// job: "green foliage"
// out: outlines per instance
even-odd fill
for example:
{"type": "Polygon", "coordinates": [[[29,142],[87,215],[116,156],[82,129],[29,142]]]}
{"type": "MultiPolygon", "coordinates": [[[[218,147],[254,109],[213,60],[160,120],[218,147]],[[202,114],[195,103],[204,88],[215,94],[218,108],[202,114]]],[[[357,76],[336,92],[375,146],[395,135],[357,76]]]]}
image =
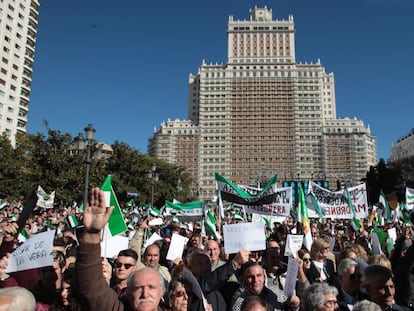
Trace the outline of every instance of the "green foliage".
{"type": "MultiPolygon", "coordinates": [[[[0,136],[0,155],[2,159],[0,163],[0,197],[27,197],[30,192],[36,189],[39,184],[48,192],[56,191],[56,202],[63,203],[70,203],[75,200],[80,203],[83,195],[86,164],[85,165],[86,152],[69,155],[69,148],[74,144],[74,140],[70,135],[49,128],[47,124],[47,137],[41,133],[35,134],[24,134],[16,136],[16,147],[13,149],[7,135],[0,136]]],[[[89,187],[100,186],[108,174],[113,175],[113,186],[121,203],[128,201],[127,192],[137,192],[136,205],[143,205],[151,201],[152,184],[148,176],[148,172],[154,163],[157,167],[157,172],[160,180],[154,185],[154,205],[160,207],[164,205],[165,200],[171,200],[178,197],[184,201],[188,199],[190,180],[183,170],[163,161],[141,154],[125,143],[115,142],[112,146],[114,152],[113,156],[107,159],[93,159],[91,166],[89,187]],[[181,180],[182,191],[177,190],[177,181],[181,180]]]]}

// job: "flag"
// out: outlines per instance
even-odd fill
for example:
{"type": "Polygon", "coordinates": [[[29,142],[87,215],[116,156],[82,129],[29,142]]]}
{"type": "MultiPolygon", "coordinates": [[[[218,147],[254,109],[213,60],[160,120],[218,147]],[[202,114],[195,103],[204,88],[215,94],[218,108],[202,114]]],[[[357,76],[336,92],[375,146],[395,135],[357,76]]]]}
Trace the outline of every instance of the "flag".
{"type": "Polygon", "coordinates": [[[400,213],[401,217],[402,221],[403,219],[404,224],[409,224],[410,222],[410,213],[407,209],[405,204],[402,202],[401,201],[398,205],[398,209],[400,213]]]}
{"type": "Polygon", "coordinates": [[[214,216],[211,212],[211,211],[206,209],[205,214],[205,223],[206,225],[213,234],[214,235],[216,239],[220,239],[221,237],[219,233],[217,232],[216,225],[217,222],[214,216]]]}
{"type": "Polygon", "coordinates": [[[4,208],[8,204],[6,199],[2,199],[0,203],[0,210],[4,208]]]}
{"type": "Polygon", "coordinates": [[[78,224],[78,220],[75,215],[71,215],[67,216],[67,221],[70,227],[73,228],[77,227],[79,223],[78,224]]]}
{"type": "Polygon", "coordinates": [[[349,208],[350,208],[352,214],[352,218],[351,225],[355,232],[356,231],[360,231],[362,226],[361,225],[360,221],[356,216],[356,214],[352,199],[349,192],[348,188],[346,188],[346,192],[348,203],[349,208]]]}
{"type": "Polygon", "coordinates": [[[312,204],[314,209],[317,213],[322,220],[324,218],[326,214],[324,210],[322,210],[314,194],[313,193],[309,193],[308,197],[310,197],[311,201],[312,204]]]}
{"type": "Polygon", "coordinates": [[[414,207],[414,189],[407,187],[406,188],[406,209],[409,211],[413,209],[414,207]]]}
{"type": "Polygon", "coordinates": [[[54,205],[55,191],[54,191],[49,194],[47,194],[43,188],[39,185],[36,191],[36,192],[38,199],[36,205],[40,207],[49,209],[54,207],[54,205]]]}
{"type": "Polygon", "coordinates": [[[385,195],[382,190],[380,190],[379,203],[383,205],[385,213],[385,217],[387,221],[387,223],[390,223],[392,221],[391,218],[391,210],[388,202],[385,195]]]}
{"type": "Polygon", "coordinates": [[[18,236],[18,242],[20,243],[24,243],[29,237],[29,235],[25,229],[23,228],[20,232],[18,236]]]}
{"type": "Polygon", "coordinates": [[[301,219],[298,220],[302,223],[302,228],[304,236],[303,244],[310,252],[311,248],[312,242],[312,237],[310,227],[310,222],[309,220],[307,207],[305,197],[303,190],[301,186],[299,186],[299,204],[298,215],[300,211],[300,215],[301,219]]]}
{"type": "Polygon", "coordinates": [[[153,206],[150,210],[150,215],[154,216],[155,217],[162,217],[162,214],[160,210],[154,207],[153,206]]]}
{"type": "Polygon", "coordinates": [[[236,219],[244,222],[244,219],[242,215],[236,212],[234,214],[234,218],[236,219]]]}
{"type": "Polygon", "coordinates": [[[262,216],[261,219],[265,224],[268,228],[272,229],[271,221],[269,220],[270,219],[262,216]]]}
{"type": "Polygon", "coordinates": [[[202,219],[204,215],[203,210],[203,202],[199,201],[190,202],[184,203],[175,203],[167,201],[165,203],[165,210],[164,217],[170,218],[174,216],[178,217],[182,221],[197,221],[202,219]]]}
{"type": "Polygon", "coordinates": [[[122,233],[128,230],[120,208],[119,204],[112,186],[112,176],[108,175],[105,180],[100,189],[104,192],[107,207],[113,206],[114,208],[108,222],[107,227],[108,230],[106,230],[110,235],[108,238],[122,233]]]}
{"type": "Polygon", "coordinates": [[[134,201],[133,197],[130,201],[126,202],[126,204],[128,207],[132,207],[134,205],[134,201]]]}
{"type": "Polygon", "coordinates": [[[277,194],[276,191],[277,174],[273,176],[265,186],[259,191],[255,194],[250,194],[249,192],[242,189],[238,186],[234,184],[229,180],[215,172],[215,176],[217,189],[219,191],[221,199],[230,202],[245,205],[257,205],[270,204],[275,202],[277,194]]]}

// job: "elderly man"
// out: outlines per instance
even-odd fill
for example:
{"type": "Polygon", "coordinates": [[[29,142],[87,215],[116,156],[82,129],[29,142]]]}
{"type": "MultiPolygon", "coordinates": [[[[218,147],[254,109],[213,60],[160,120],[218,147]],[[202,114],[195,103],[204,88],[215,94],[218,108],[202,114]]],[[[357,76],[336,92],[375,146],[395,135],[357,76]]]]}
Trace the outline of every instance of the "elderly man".
{"type": "Polygon", "coordinates": [[[114,207],[106,208],[105,197],[103,192],[98,188],[93,188],[90,192],[88,201],[85,208],[83,221],[84,225],[84,232],[80,236],[80,244],[77,250],[77,262],[75,270],[76,276],[76,288],[85,310],[113,310],[154,311],[159,310],[159,303],[164,292],[162,278],[157,271],[151,268],[145,268],[136,271],[131,274],[128,279],[126,293],[125,297],[119,298],[116,293],[109,286],[104,279],[102,272],[102,267],[100,255],[100,241],[101,231],[108,221],[114,207]]]}
{"type": "Polygon", "coordinates": [[[348,311],[352,310],[355,303],[359,301],[368,298],[360,290],[361,281],[360,283],[361,275],[358,264],[355,260],[349,258],[345,258],[341,260],[338,266],[337,273],[338,284],[337,288],[339,293],[338,298],[339,310],[348,311]]]}
{"type": "Polygon", "coordinates": [[[338,290],[333,286],[331,286],[325,283],[315,283],[307,288],[303,296],[302,309],[306,311],[333,311],[338,308],[337,299],[338,290]]]}
{"type": "Polygon", "coordinates": [[[398,311],[409,310],[411,309],[394,304],[395,289],[395,285],[393,276],[391,270],[383,266],[379,265],[371,265],[366,267],[364,271],[362,281],[370,300],[374,302],[380,306],[383,311],[398,311]]]}
{"type": "MultiPolygon", "coordinates": [[[[288,309],[291,301],[287,302],[285,297],[280,297],[271,290],[265,286],[265,272],[263,268],[257,263],[251,262],[245,268],[243,276],[243,283],[234,294],[232,298],[231,309],[233,311],[241,311],[241,306],[246,299],[252,295],[261,297],[264,301],[266,305],[266,310],[284,310],[288,309]]],[[[295,298],[293,309],[297,308],[299,302],[295,298]]]]}

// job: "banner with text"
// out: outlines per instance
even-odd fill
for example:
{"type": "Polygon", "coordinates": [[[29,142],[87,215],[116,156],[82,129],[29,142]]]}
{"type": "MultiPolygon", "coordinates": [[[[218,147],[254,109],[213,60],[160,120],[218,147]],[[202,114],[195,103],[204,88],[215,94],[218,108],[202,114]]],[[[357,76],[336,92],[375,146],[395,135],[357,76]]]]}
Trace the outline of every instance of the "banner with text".
{"type": "MultiPolygon", "coordinates": [[[[353,214],[349,206],[347,194],[345,189],[340,191],[334,192],[319,186],[313,182],[309,182],[309,193],[313,195],[316,202],[312,202],[308,196],[307,205],[310,218],[320,218],[320,215],[316,211],[314,204],[318,204],[320,209],[325,212],[324,218],[339,219],[353,219],[353,214]]],[[[365,183],[360,185],[348,188],[349,194],[355,210],[355,216],[359,219],[368,217],[368,208],[366,187],[365,183]]]]}
{"type": "Polygon", "coordinates": [[[259,214],[269,216],[282,216],[287,217],[290,215],[290,211],[292,206],[292,187],[286,187],[282,188],[276,188],[275,193],[274,203],[270,204],[256,205],[245,205],[233,204],[237,207],[243,208],[246,213],[251,214],[259,214]]]}

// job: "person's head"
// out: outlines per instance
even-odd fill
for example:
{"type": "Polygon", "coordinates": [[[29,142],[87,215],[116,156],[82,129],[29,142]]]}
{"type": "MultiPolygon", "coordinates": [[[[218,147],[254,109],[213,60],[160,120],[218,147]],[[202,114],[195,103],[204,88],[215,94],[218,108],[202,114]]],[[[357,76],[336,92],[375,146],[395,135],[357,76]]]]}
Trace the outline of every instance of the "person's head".
{"type": "Polygon", "coordinates": [[[133,311],[157,311],[159,303],[165,291],[163,279],[157,270],[153,269],[149,267],[144,268],[139,270],[136,270],[129,275],[127,283],[127,288],[126,293],[129,304],[133,311]]]}
{"type": "Polygon", "coordinates": [[[264,252],[263,257],[263,261],[265,268],[267,272],[275,273],[280,267],[280,248],[269,248],[264,252]]]}
{"type": "Polygon", "coordinates": [[[196,233],[195,233],[191,236],[190,241],[190,246],[197,249],[201,248],[202,242],[202,240],[200,234],[196,233]]]}
{"type": "Polygon", "coordinates": [[[380,265],[384,266],[389,269],[392,270],[392,266],[390,261],[386,255],[382,254],[377,254],[379,255],[374,255],[369,257],[367,262],[369,266],[370,265],[380,265]]]}
{"type": "Polygon", "coordinates": [[[188,290],[188,288],[186,289],[183,283],[177,280],[171,282],[168,297],[171,309],[171,311],[186,311],[188,310],[188,306],[191,305],[191,301],[188,300],[191,296],[191,295],[188,290]]]}
{"type": "Polygon", "coordinates": [[[303,310],[308,311],[329,311],[334,310],[338,308],[337,299],[338,291],[336,288],[325,283],[314,283],[308,287],[305,291],[304,295],[302,296],[302,300],[303,310]]]}
{"type": "Polygon", "coordinates": [[[393,276],[391,270],[383,266],[379,265],[370,265],[365,268],[363,275],[362,281],[370,300],[374,302],[380,306],[383,310],[389,308],[393,304],[395,292],[395,288],[393,276]]]}
{"type": "Polygon", "coordinates": [[[35,299],[32,293],[28,290],[22,287],[6,287],[0,289],[0,310],[27,311],[34,311],[36,303],[35,299]]]}
{"type": "Polygon", "coordinates": [[[191,253],[191,254],[189,258],[189,268],[190,270],[195,276],[200,277],[204,276],[210,272],[211,272],[211,261],[208,255],[208,254],[201,250],[196,250],[191,253]]]}
{"type": "Polygon", "coordinates": [[[52,252],[53,260],[52,266],[48,266],[42,267],[39,270],[40,281],[42,285],[46,288],[52,289],[56,289],[58,284],[61,280],[64,269],[66,262],[64,253],[55,249],[55,246],[52,252]]]}
{"type": "Polygon", "coordinates": [[[114,275],[117,282],[119,282],[126,281],[131,272],[135,271],[137,267],[136,266],[137,261],[138,257],[137,253],[134,250],[128,249],[119,252],[116,260],[114,266],[114,275]]]}
{"type": "Polygon", "coordinates": [[[209,255],[211,260],[212,264],[217,264],[219,260],[220,256],[220,247],[218,243],[214,240],[208,240],[205,246],[205,249],[209,255]]]}
{"type": "Polygon", "coordinates": [[[381,307],[375,303],[371,301],[365,299],[360,301],[354,304],[352,311],[382,311],[381,307]]]}
{"type": "Polygon", "coordinates": [[[311,256],[313,260],[318,260],[316,261],[324,260],[326,259],[329,251],[329,242],[322,238],[318,238],[312,243],[311,250],[311,256]]]}
{"type": "Polygon", "coordinates": [[[344,258],[339,264],[337,270],[339,284],[344,291],[351,295],[354,295],[360,287],[360,283],[361,275],[358,267],[358,263],[352,259],[348,258],[344,258]]]}
{"type": "Polygon", "coordinates": [[[279,243],[274,239],[272,238],[268,240],[266,247],[266,249],[278,249],[280,252],[280,247],[279,243]]]}
{"type": "Polygon", "coordinates": [[[66,245],[72,244],[74,241],[74,233],[73,229],[66,228],[62,233],[62,237],[66,245]]]}
{"type": "Polygon", "coordinates": [[[260,295],[265,285],[265,274],[263,269],[259,264],[255,263],[250,263],[245,267],[243,277],[244,284],[246,288],[251,294],[256,295],[260,295]]]}
{"type": "Polygon", "coordinates": [[[306,271],[310,269],[312,261],[311,256],[308,250],[304,249],[300,249],[298,252],[299,259],[300,258],[303,262],[303,267],[304,271],[306,271]]]}
{"type": "Polygon", "coordinates": [[[319,230],[315,224],[312,224],[310,229],[311,231],[311,233],[313,241],[317,240],[319,237],[319,230]]]}
{"type": "Polygon", "coordinates": [[[152,244],[145,249],[144,256],[143,260],[145,265],[155,269],[157,269],[159,264],[160,256],[160,247],[156,244],[152,244]]]}
{"type": "Polygon", "coordinates": [[[256,295],[251,295],[244,300],[240,308],[240,311],[266,311],[266,305],[262,298],[256,295]]]}
{"type": "Polygon", "coordinates": [[[73,288],[72,289],[73,277],[73,270],[69,269],[64,272],[63,277],[61,291],[61,302],[63,306],[67,306],[72,304],[73,288]]]}

